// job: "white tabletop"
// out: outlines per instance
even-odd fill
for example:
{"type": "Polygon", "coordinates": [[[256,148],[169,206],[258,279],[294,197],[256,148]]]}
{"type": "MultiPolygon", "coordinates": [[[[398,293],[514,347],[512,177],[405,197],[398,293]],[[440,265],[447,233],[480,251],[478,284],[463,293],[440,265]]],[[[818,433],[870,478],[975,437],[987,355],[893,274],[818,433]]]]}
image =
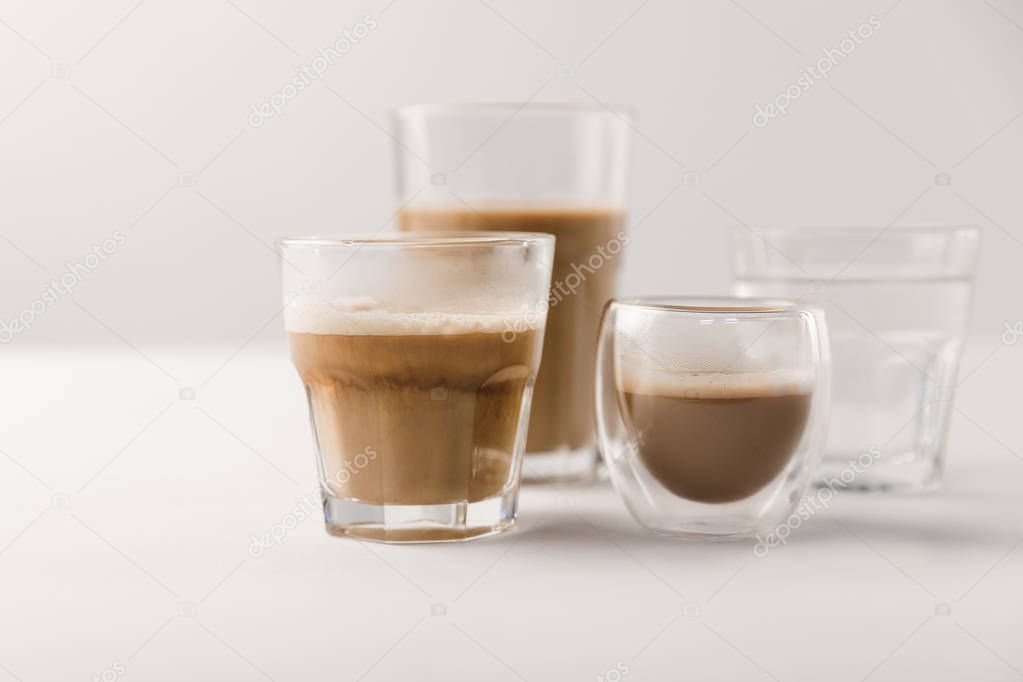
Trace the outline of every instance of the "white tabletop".
{"type": "Polygon", "coordinates": [[[1019,424],[1023,347],[981,338],[970,340],[952,425],[947,483],[940,493],[910,497],[841,494],[794,533],[789,543],[758,559],[751,543],[704,544],[659,537],[641,531],[604,481],[588,489],[533,487],[523,490],[518,526],[502,536],[459,545],[385,546],[326,536],[319,513],[299,521],[292,511],[316,488],[303,394],[282,346],[255,342],[240,348],[115,350],[6,348],[0,358],[4,389],[0,394],[0,680],[138,679],[143,680],[588,680],[743,679],[810,680],[1018,680],[1023,674],[1023,435],[1019,424]],[[251,534],[262,535],[278,523],[290,526],[279,546],[250,554],[251,534]]]}

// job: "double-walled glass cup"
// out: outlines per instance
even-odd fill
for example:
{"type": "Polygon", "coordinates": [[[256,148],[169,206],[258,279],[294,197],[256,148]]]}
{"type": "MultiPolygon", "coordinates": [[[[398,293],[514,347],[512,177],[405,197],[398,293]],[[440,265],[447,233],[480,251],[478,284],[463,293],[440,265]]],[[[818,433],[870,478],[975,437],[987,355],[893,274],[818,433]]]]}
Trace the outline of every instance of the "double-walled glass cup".
{"type": "Polygon", "coordinates": [[[837,228],[789,227],[735,230],[735,293],[746,296],[779,296],[808,302],[827,312],[834,366],[833,415],[818,482],[822,485],[864,489],[924,490],[936,486],[942,477],[947,430],[972,294],[972,283],[981,234],[977,227],[922,226],[918,227],[859,227],[837,228]],[[864,453],[871,453],[869,468],[856,464],[864,453]]]}
{"type": "Polygon", "coordinates": [[[596,410],[600,447],[612,481],[631,513],[644,526],[656,532],[688,537],[741,538],[769,532],[792,513],[812,479],[827,426],[829,365],[824,319],[817,311],[784,301],[725,298],[647,298],[611,301],[602,321],[597,367],[596,410]]]}
{"type": "Polygon", "coordinates": [[[617,272],[628,237],[625,232],[627,163],[630,127],[628,112],[593,106],[516,103],[404,107],[393,114],[398,166],[399,229],[524,230],[554,234],[557,239],[543,358],[534,396],[523,475],[525,479],[582,479],[592,476],[597,462],[592,407],[592,376],[599,320],[604,304],[613,296],[617,272]]]}
{"type": "Polygon", "coordinates": [[[462,540],[501,531],[514,523],[523,450],[533,385],[539,366],[554,240],[549,234],[509,233],[414,234],[377,237],[304,237],[281,239],[285,320],[293,362],[305,386],[316,447],[327,532],[373,540],[401,542],[462,540]]]}

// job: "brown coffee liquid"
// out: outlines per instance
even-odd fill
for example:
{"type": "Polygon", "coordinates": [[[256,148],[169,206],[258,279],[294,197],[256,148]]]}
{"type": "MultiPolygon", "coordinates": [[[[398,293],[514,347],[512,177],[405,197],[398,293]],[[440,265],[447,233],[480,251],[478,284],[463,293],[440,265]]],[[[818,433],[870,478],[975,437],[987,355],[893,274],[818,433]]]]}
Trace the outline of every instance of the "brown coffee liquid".
{"type": "Polygon", "coordinates": [[[399,213],[398,224],[402,230],[481,230],[542,232],[556,236],[556,250],[552,276],[552,297],[544,336],[542,361],[533,397],[526,453],[547,453],[563,448],[576,449],[591,444],[594,438],[593,397],[595,357],[601,312],[606,302],[613,296],[620,251],[608,258],[599,255],[598,246],[608,253],[607,247],[625,227],[625,214],[622,209],[599,207],[560,207],[492,206],[482,204],[471,207],[409,207],[399,213]],[[575,294],[567,286],[578,281],[575,294]]]}
{"type": "Polygon", "coordinates": [[[797,448],[806,425],[811,403],[811,392],[776,392],[765,387],[745,386],[723,391],[718,387],[703,387],[689,383],[685,390],[667,391],[660,395],[641,392],[619,391],[619,399],[630,435],[636,444],[638,457],[653,477],[675,495],[693,501],[708,503],[726,503],[748,498],[765,487],[785,469],[797,448]]]}
{"type": "Polygon", "coordinates": [[[535,330],[529,330],[507,343],[498,332],[390,335],[289,333],[292,358],[306,387],[316,439],[324,465],[323,474],[334,496],[378,504],[425,505],[482,500],[503,493],[514,483],[513,461],[525,399],[538,365],[535,330]]]}

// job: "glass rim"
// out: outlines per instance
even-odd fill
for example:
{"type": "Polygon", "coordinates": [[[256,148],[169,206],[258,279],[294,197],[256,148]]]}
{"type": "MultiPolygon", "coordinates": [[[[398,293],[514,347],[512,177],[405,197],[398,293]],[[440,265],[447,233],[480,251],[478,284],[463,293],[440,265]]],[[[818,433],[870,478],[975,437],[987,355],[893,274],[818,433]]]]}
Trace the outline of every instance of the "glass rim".
{"type": "Polygon", "coordinates": [[[755,225],[745,226],[737,225],[732,228],[734,232],[740,234],[751,231],[755,237],[762,237],[761,232],[779,233],[817,238],[824,236],[875,234],[880,233],[884,235],[895,234],[911,235],[916,234],[928,234],[951,235],[958,233],[964,233],[979,237],[983,229],[977,224],[913,224],[888,226],[863,224],[837,225],[816,225],[811,223],[796,225],[755,225]]]}
{"type": "Polygon", "coordinates": [[[752,278],[841,281],[925,281],[937,279],[971,280],[975,277],[983,239],[983,229],[977,224],[959,224],[921,223],[884,227],[879,225],[817,226],[783,225],[733,228],[731,233],[733,248],[732,274],[738,278],[752,278]]]}
{"type": "Polygon", "coordinates": [[[630,105],[577,102],[545,102],[485,101],[475,102],[425,103],[402,105],[392,108],[389,114],[393,117],[402,117],[412,115],[447,113],[514,112],[525,111],[543,113],[568,114],[590,114],[603,113],[635,119],[635,109],[630,105]]]}
{"type": "Polygon", "coordinates": [[[373,246],[396,246],[408,248],[423,247],[458,247],[477,246],[484,247],[507,246],[519,246],[537,244],[553,244],[556,238],[548,233],[517,231],[415,231],[395,233],[377,234],[357,234],[302,235],[283,237],[276,240],[276,245],[281,248],[343,248],[373,246]]]}
{"type": "Polygon", "coordinates": [[[616,298],[609,301],[607,308],[616,307],[663,312],[704,315],[744,316],[749,315],[774,315],[785,314],[798,315],[812,312],[816,308],[791,299],[730,296],[687,296],[661,295],[626,298],[616,298]]]}

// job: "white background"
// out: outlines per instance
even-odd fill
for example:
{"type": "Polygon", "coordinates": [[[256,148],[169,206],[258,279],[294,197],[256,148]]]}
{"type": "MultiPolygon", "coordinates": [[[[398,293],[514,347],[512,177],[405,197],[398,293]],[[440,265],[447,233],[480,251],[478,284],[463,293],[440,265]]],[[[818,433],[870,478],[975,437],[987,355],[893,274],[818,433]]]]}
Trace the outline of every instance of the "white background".
{"type": "MultiPolygon", "coordinates": [[[[43,284],[118,229],[129,242],[81,283],[73,299],[50,308],[18,344],[79,339],[117,345],[115,333],[158,356],[160,345],[202,341],[244,342],[279,311],[277,262],[268,244],[283,234],[378,230],[389,221],[394,207],[394,152],[387,134],[389,109],[403,103],[487,100],[564,100],[631,104],[638,112],[630,206],[637,227],[625,267],[623,293],[701,293],[723,290],[729,283],[728,225],[974,223],[984,226],[985,240],[974,327],[980,333],[1000,334],[1003,322],[1021,318],[1023,139],[1023,7],[1013,1],[733,3],[727,2],[420,2],[370,3],[239,1],[41,3],[0,1],[0,145],[1,267],[0,319],[9,320],[41,294],[43,284]],[[378,27],[258,130],[249,126],[250,105],[265,102],[316,56],[316,47],[332,44],[368,14],[378,27]],[[753,127],[754,105],[774,98],[872,14],[882,27],[766,127],[753,127]],[[554,78],[557,64],[573,65],[575,79],[554,78]],[[700,186],[681,185],[686,171],[700,175],[700,186]],[[195,174],[195,187],[178,186],[180,173],[195,174]],[[57,65],[66,65],[69,79],[50,77],[57,65]],[[935,185],[939,172],[951,175],[951,185],[935,185]]],[[[260,338],[281,338],[279,319],[268,323],[260,338]]]]}
{"type": "Polygon", "coordinates": [[[1023,318],[1023,202],[1023,6],[1012,0],[839,2],[420,2],[404,0],[359,3],[201,0],[58,3],[0,0],[0,321],[19,316],[63,270],[119,230],[127,242],[0,350],[0,680],[88,679],[122,663],[129,679],[398,679],[592,679],[623,662],[631,679],[1017,679],[1023,675],[1022,550],[1023,435],[1018,424],[1023,345],[1002,342],[1003,325],[1023,318]],[[640,533],[604,483],[587,490],[529,489],[516,533],[463,547],[390,548],[329,539],[312,518],[259,560],[248,554],[249,536],[277,524],[314,484],[303,397],[284,350],[274,240],[285,233],[388,230],[394,204],[394,159],[386,112],[400,103],[526,99],[630,104],[637,109],[630,206],[634,228],[621,290],[633,294],[722,292],[729,284],[728,228],[736,223],[805,225],[975,223],[985,230],[974,316],[952,430],[948,483],[942,493],[922,498],[843,498],[801,530],[791,545],[754,561],[750,546],[682,544],[640,533]],[[248,125],[250,106],[266,100],[366,14],[379,26],[261,128],[248,125]],[[752,126],[754,103],[765,104],[873,14],[882,27],[766,127],[752,126]],[[555,78],[557,65],[571,65],[574,78],[555,78]]]}

